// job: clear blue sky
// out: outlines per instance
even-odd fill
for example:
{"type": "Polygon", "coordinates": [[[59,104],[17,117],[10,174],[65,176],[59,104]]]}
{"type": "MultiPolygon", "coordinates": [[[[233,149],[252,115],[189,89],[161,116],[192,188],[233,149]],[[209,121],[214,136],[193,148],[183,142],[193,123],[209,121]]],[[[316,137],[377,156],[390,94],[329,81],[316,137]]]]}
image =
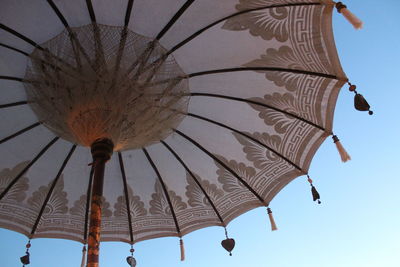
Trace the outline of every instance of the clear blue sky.
{"type": "MultiPolygon", "coordinates": [[[[400,1],[396,0],[373,1],[369,0],[347,0],[348,7],[364,21],[364,29],[357,31],[339,14],[334,13],[334,29],[337,48],[345,73],[370,103],[375,113],[372,117],[364,112],[355,111],[353,107],[353,95],[345,86],[340,94],[336,110],[334,129],[353,159],[349,163],[342,164],[330,138],[324,143],[315,156],[311,166],[310,173],[321,195],[323,204],[319,205],[312,202],[309,185],[304,177],[298,178],[281,191],[271,204],[280,231],[271,232],[265,209],[260,208],[249,212],[234,220],[228,227],[230,234],[237,242],[231,258],[219,245],[224,236],[222,228],[212,227],[197,231],[185,236],[186,262],[179,262],[179,242],[177,238],[164,238],[141,242],[135,245],[138,266],[154,267],[158,266],[169,267],[185,266],[198,267],[244,266],[261,267],[400,267],[400,193],[399,157],[400,143],[400,92],[398,82],[400,75],[400,19],[399,15],[400,1]]],[[[82,244],[72,241],[49,239],[34,239],[31,244],[31,267],[67,267],[80,265],[82,244]]],[[[20,267],[19,257],[23,255],[27,238],[23,235],[0,229],[0,267],[20,267]]],[[[124,260],[129,254],[129,244],[109,242],[101,244],[101,267],[128,266],[124,260]]]]}

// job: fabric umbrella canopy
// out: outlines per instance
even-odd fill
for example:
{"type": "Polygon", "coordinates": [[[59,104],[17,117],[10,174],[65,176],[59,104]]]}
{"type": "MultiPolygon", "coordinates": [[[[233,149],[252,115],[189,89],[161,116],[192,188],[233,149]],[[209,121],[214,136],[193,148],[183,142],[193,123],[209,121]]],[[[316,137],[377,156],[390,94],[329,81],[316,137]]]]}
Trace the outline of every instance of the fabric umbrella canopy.
{"type": "MultiPolygon", "coordinates": [[[[97,266],[99,241],[123,241],[131,244],[148,239],[167,236],[180,237],[197,229],[212,226],[226,227],[229,222],[241,214],[257,207],[269,207],[271,200],[283,187],[298,176],[307,175],[311,160],[321,143],[332,134],[333,115],[339,90],[348,80],[340,65],[333,38],[331,20],[335,2],[328,0],[205,0],[199,1],[167,0],[85,1],[37,0],[33,1],[3,0],[0,12],[0,81],[1,85],[0,114],[0,226],[26,235],[29,239],[42,237],[71,239],[89,245],[88,266],[97,266]]],[[[229,251],[233,249],[234,243],[228,236],[223,245],[229,251]]],[[[315,201],[320,197],[312,185],[315,201]]],[[[273,224],[272,213],[267,209],[273,224]]]]}

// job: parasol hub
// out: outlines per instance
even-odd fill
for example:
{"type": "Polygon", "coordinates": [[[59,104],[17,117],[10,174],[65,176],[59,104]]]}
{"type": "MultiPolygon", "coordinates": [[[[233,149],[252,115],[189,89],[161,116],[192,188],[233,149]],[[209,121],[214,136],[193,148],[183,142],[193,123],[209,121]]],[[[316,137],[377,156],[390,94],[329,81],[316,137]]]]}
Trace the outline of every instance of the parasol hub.
{"type": "Polygon", "coordinates": [[[189,96],[188,81],[182,78],[185,74],[171,55],[167,56],[167,50],[160,45],[158,41],[135,33],[122,27],[98,25],[98,36],[94,32],[93,24],[70,29],[74,35],[65,30],[55,37],[41,45],[45,50],[36,49],[32,52],[26,72],[25,78],[30,81],[25,87],[30,105],[40,121],[49,129],[59,136],[66,140],[89,148],[97,139],[106,138],[114,141],[114,150],[118,151],[145,147],[166,138],[179,124],[187,111],[189,96]]]}

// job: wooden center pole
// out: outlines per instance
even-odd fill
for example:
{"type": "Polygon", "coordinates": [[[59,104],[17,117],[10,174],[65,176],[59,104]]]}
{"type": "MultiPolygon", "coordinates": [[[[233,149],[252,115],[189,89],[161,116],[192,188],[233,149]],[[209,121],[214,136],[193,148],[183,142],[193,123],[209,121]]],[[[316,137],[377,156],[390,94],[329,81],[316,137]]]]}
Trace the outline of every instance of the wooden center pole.
{"type": "Polygon", "coordinates": [[[90,220],[89,227],[88,244],[87,267],[99,267],[99,256],[100,240],[101,222],[102,206],[105,163],[109,160],[113,152],[113,144],[111,140],[107,139],[99,139],[94,142],[91,147],[91,151],[93,159],[94,169],[94,173],[93,180],[91,201],[90,220]]]}

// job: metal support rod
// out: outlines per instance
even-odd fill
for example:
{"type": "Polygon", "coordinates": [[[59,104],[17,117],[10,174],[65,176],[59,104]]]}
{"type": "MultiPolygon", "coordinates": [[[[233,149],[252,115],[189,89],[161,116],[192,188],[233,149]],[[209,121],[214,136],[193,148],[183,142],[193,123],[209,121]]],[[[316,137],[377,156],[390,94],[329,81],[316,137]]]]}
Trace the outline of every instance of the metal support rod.
{"type": "Polygon", "coordinates": [[[87,267],[99,267],[99,255],[100,241],[101,221],[102,210],[103,194],[103,185],[104,179],[105,163],[110,159],[113,149],[113,143],[108,139],[101,139],[97,140],[92,144],[91,149],[93,160],[93,164],[94,172],[92,192],[91,201],[90,220],[89,227],[88,246],[87,263],[87,267]]]}

